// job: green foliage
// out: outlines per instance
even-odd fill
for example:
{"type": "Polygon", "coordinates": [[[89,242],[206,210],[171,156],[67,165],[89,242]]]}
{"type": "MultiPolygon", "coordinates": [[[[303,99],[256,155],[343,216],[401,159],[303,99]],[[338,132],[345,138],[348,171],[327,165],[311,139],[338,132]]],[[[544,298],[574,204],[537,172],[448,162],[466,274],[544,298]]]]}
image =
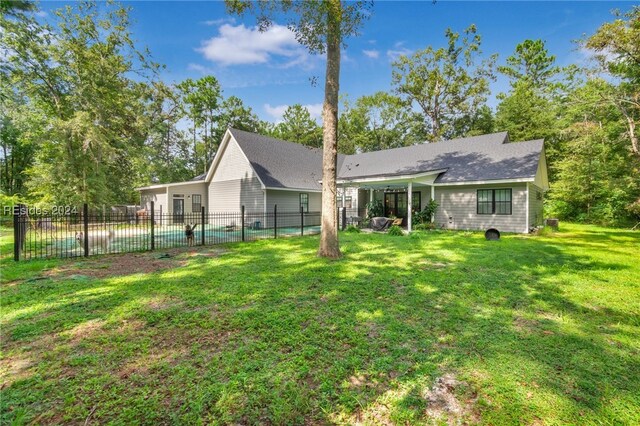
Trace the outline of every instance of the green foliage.
{"type": "Polygon", "coordinates": [[[489,81],[494,79],[493,68],[496,57],[494,54],[485,60],[481,60],[481,38],[473,24],[465,30],[462,38],[450,29],[446,30],[447,47],[436,49],[430,46],[415,53],[410,57],[402,56],[393,63],[393,75],[392,79],[395,90],[409,102],[418,106],[422,111],[424,123],[429,140],[434,141],[459,136],[464,126],[456,124],[459,120],[470,121],[469,117],[475,117],[479,109],[485,102],[489,94],[489,81]]]}
{"type": "Polygon", "coordinates": [[[341,234],[345,255],[338,263],[315,257],[318,237],[282,238],[175,252],[173,259],[157,259],[158,253],[140,253],[135,259],[115,255],[83,259],[12,262],[12,239],[1,236],[2,361],[28,360],[29,367],[3,378],[1,424],[59,423],[68,418],[96,424],[176,423],[275,424],[381,424],[432,424],[443,420],[429,416],[430,401],[424,396],[443,376],[456,378],[450,395],[469,413],[459,423],[503,425],[543,422],[551,424],[640,424],[640,367],[638,363],[638,295],[640,268],[637,250],[640,232],[563,223],[563,232],[532,237],[504,234],[499,245],[485,243],[482,233],[441,232],[415,233],[409,239],[377,234],[341,234]],[[389,392],[399,386],[407,392],[389,392]]]}
{"type": "Polygon", "coordinates": [[[354,225],[348,225],[345,230],[345,232],[352,233],[360,233],[361,231],[361,229],[354,225]]]}
{"type": "Polygon", "coordinates": [[[387,234],[391,236],[403,236],[405,235],[404,232],[400,226],[396,225],[393,225],[388,229],[387,234]]]}
{"type": "Polygon", "coordinates": [[[342,152],[367,152],[407,146],[423,141],[425,137],[422,127],[422,119],[420,115],[412,110],[410,103],[401,99],[401,98],[385,92],[376,92],[375,94],[358,98],[353,106],[348,101],[344,101],[343,112],[340,117],[339,128],[339,146],[342,152]]]}
{"type": "Polygon", "coordinates": [[[308,109],[300,104],[295,104],[288,107],[283,114],[282,121],[275,126],[272,132],[273,136],[287,141],[294,142],[317,148],[322,147],[322,129],[312,117],[308,109]]]}
{"type": "Polygon", "coordinates": [[[379,200],[374,200],[366,204],[367,216],[368,220],[374,217],[380,217],[383,215],[384,209],[382,202],[379,200]]]}
{"type": "Polygon", "coordinates": [[[439,206],[439,204],[435,200],[431,199],[429,201],[423,210],[418,212],[415,212],[412,217],[413,222],[417,224],[422,224],[430,222],[435,215],[439,206]]]}
{"type": "Polygon", "coordinates": [[[435,229],[435,223],[428,222],[424,222],[422,223],[418,223],[417,225],[413,226],[413,229],[417,231],[422,231],[431,230],[435,229]]]}

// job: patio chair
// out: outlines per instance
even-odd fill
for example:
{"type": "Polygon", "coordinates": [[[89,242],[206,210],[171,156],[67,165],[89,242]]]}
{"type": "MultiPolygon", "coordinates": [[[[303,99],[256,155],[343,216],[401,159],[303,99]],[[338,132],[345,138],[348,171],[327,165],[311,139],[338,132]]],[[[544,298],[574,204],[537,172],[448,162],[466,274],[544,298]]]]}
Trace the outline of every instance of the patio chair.
{"type": "Polygon", "coordinates": [[[370,220],[370,228],[376,231],[382,231],[386,230],[391,224],[393,222],[389,219],[385,217],[375,217],[370,220]]]}

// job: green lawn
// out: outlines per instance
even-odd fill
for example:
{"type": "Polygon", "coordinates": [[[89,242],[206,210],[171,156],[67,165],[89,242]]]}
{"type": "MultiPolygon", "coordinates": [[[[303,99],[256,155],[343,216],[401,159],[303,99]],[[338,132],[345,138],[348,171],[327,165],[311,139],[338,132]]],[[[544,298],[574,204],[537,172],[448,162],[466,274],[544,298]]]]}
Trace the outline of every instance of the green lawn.
{"type": "Polygon", "coordinates": [[[178,252],[170,259],[158,259],[160,252],[127,256],[109,256],[86,260],[11,262],[11,240],[2,238],[2,331],[0,423],[55,423],[276,424],[359,423],[365,424],[459,422],[494,424],[640,424],[640,232],[564,224],[560,232],[541,236],[506,235],[500,242],[486,242],[480,233],[446,232],[418,233],[408,237],[342,233],[343,260],[329,261],[315,257],[319,237],[285,238],[178,252]]]}

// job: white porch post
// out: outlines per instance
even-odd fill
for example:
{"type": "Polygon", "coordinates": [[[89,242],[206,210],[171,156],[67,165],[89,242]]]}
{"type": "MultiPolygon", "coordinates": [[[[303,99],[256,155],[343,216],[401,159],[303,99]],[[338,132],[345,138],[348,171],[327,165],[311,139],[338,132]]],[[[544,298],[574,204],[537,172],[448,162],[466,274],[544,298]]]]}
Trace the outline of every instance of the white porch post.
{"type": "Polygon", "coordinates": [[[523,233],[529,233],[529,188],[529,184],[527,181],[526,185],[526,189],[525,193],[526,197],[526,201],[525,206],[526,206],[525,219],[526,223],[525,228],[525,232],[523,233]]]}
{"type": "MultiPolygon", "coordinates": [[[[435,188],[432,184],[431,187],[431,200],[435,200],[435,188]]],[[[431,218],[431,219],[432,224],[435,220],[435,215],[432,215],[431,218]]]]}
{"type": "Polygon", "coordinates": [[[344,187],[342,187],[342,207],[345,208],[346,206],[346,188],[344,187]]]}
{"type": "Polygon", "coordinates": [[[372,187],[369,191],[369,202],[373,202],[374,200],[374,190],[372,187]]]}
{"type": "Polygon", "coordinates": [[[408,186],[408,200],[407,227],[409,234],[412,230],[412,183],[413,182],[409,181],[408,186]]]}

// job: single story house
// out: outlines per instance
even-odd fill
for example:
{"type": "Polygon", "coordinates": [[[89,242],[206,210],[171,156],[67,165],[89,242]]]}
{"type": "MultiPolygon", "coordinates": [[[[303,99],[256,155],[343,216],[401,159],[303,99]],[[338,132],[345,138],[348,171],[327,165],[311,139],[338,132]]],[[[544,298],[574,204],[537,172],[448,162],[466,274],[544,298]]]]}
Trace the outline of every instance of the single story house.
{"type": "MultiPolygon", "coordinates": [[[[424,209],[430,199],[435,199],[439,205],[434,221],[437,227],[464,230],[482,230],[492,227],[501,231],[526,233],[534,226],[541,224],[543,196],[548,187],[547,168],[543,141],[511,142],[506,132],[497,133],[359,154],[338,156],[338,206],[363,210],[369,201],[378,200],[383,204],[385,216],[404,217],[404,224],[411,230],[411,216],[406,212],[424,209]]],[[[137,188],[141,194],[141,204],[148,209],[154,200],[156,209],[173,215],[174,221],[180,222],[181,215],[197,212],[204,206],[206,212],[238,212],[244,204],[247,212],[255,214],[271,212],[276,204],[278,211],[297,212],[302,207],[306,212],[321,211],[322,150],[230,128],[224,136],[214,160],[207,173],[188,181],[137,188]]]]}

